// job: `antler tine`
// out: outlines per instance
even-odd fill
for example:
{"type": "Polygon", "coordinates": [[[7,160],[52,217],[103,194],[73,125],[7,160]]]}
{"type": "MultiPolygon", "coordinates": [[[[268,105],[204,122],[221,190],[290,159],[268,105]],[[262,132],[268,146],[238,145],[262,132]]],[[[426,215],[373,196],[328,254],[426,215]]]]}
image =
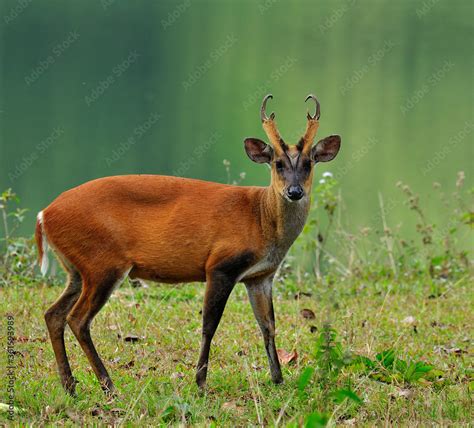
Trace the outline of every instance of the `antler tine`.
{"type": "Polygon", "coordinates": [[[266,112],[266,106],[268,99],[273,99],[273,95],[271,94],[269,94],[264,97],[261,108],[261,118],[262,122],[270,120],[273,120],[275,116],[274,112],[273,111],[270,115],[270,118],[267,117],[266,112]]]}
{"type": "Polygon", "coordinates": [[[305,100],[306,103],[309,99],[312,99],[316,104],[316,111],[313,117],[311,115],[308,110],[307,115],[308,120],[319,120],[320,116],[320,104],[316,97],[312,94],[309,94],[305,100]]]}
{"type": "Polygon", "coordinates": [[[298,144],[301,151],[306,152],[310,150],[319,127],[320,109],[320,104],[316,97],[312,93],[306,97],[305,102],[311,99],[315,102],[316,106],[316,110],[313,116],[307,111],[307,125],[305,133],[298,144]]]}

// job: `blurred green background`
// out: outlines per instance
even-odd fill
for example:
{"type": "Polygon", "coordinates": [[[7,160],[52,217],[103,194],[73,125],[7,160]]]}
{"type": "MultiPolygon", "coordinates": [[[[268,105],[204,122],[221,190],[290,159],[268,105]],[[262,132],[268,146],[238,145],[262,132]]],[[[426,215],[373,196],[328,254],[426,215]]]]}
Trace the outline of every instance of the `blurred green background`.
{"type": "Polygon", "coordinates": [[[371,224],[378,209],[378,191],[384,195],[389,222],[411,230],[415,222],[394,184],[399,180],[410,184],[430,210],[432,222],[445,223],[449,212],[432,190],[432,182],[439,182],[446,193],[454,189],[457,171],[465,170],[468,184],[472,185],[473,71],[473,2],[466,0],[381,1],[221,0],[133,1],[105,0],[67,2],[63,1],[1,0],[0,91],[0,189],[12,187],[30,212],[21,232],[32,233],[35,213],[51,202],[60,192],[100,176],[137,173],[170,174],[227,182],[223,159],[230,160],[232,179],[246,171],[245,185],[266,185],[270,176],[266,167],[250,163],[243,150],[243,139],[248,136],[264,137],[258,112],[262,97],[270,91],[275,95],[268,108],[275,111],[281,133],[288,143],[295,143],[305,126],[305,96],[313,91],[323,105],[319,137],[335,133],[342,135],[342,151],[334,162],[318,166],[316,180],[327,170],[332,171],[340,181],[350,228],[357,229],[371,224]]]}

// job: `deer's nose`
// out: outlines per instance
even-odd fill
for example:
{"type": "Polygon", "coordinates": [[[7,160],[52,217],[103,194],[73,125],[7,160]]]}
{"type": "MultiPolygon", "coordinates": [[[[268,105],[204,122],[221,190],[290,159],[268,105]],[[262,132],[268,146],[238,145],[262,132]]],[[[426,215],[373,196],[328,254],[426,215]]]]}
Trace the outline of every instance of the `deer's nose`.
{"type": "Polygon", "coordinates": [[[295,201],[300,199],[304,196],[304,192],[303,188],[299,185],[292,185],[288,188],[287,193],[288,197],[292,200],[295,201]]]}

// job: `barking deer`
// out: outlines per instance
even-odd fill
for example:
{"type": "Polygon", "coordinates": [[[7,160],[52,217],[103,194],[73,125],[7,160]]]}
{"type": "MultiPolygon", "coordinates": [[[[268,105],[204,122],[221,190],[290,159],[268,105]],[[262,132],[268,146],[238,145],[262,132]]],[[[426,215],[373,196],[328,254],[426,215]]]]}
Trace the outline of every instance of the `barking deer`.
{"type": "Polygon", "coordinates": [[[230,293],[238,281],[245,284],[254,314],[262,332],[273,383],[282,383],[282,375],[274,341],[275,323],[272,299],[272,282],[278,267],[305,224],[309,209],[314,164],[331,160],[338,154],[341,138],[334,134],[313,144],[319,125],[320,104],[312,94],[306,98],[316,103],[316,114],[307,113],[307,130],[296,145],[287,145],[278,132],[273,113],[268,117],[265,111],[267,102],[272,96],[267,94],[261,106],[261,120],[270,144],[256,138],[246,138],[244,144],[246,153],[253,162],[271,165],[271,184],[267,187],[243,187],[169,176],[137,175],[107,177],[91,181],[63,193],[38,215],[35,233],[42,273],[46,273],[48,266],[47,249],[51,248],[68,275],[67,286],[61,296],[44,314],[63,386],[68,393],[75,394],[75,383],[65,349],[64,332],[67,323],[80,344],[105,392],[113,391],[113,383],[91,340],[90,325],[113,291],[127,277],[167,283],[206,282],[202,319],[202,339],[195,380],[200,388],[205,388],[210,347],[230,293]]]}

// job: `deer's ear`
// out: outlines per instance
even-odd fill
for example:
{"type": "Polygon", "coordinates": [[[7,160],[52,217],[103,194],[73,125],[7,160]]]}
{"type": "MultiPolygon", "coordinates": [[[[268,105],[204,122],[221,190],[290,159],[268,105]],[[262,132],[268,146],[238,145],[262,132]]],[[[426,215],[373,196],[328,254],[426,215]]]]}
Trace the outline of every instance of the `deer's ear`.
{"type": "Polygon", "coordinates": [[[330,161],[336,157],[340,148],[341,141],[341,137],[338,135],[331,135],[321,140],[312,148],[311,153],[311,157],[314,162],[326,162],[330,161]]]}
{"type": "Polygon", "coordinates": [[[273,151],[272,147],[261,140],[256,138],[246,138],[244,142],[245,150],[248,156],[253,162],[260,163],[270,163],[273,157],[273,151]]]}

